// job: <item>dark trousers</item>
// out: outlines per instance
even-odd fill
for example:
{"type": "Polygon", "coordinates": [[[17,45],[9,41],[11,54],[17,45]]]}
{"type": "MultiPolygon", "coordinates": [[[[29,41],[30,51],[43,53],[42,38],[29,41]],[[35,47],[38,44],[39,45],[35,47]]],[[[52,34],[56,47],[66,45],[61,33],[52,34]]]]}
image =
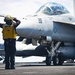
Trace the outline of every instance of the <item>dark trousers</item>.
{"type": "Polygon", "coordinates": [[[12,69],[16,67],[14,67],[15,63],[15,58],[16,46],[16,39],[6,39],[4,40],[4,44],[5,56],[5,69],[10,69],[11,68],[12,69]]]}

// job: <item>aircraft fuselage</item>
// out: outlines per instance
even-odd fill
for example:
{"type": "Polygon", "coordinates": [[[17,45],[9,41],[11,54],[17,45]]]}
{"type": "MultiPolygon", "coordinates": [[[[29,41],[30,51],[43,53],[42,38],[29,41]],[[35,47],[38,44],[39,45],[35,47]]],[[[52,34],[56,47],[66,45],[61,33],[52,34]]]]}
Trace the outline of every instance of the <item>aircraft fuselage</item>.
{"type": "Polygon", "coordinates": [[[75,30],[75,26],[71,24],[74,24],[75,20],[75,18],[71,16],[67,17],[69,16],[67,15],[51,16],[43,15],[41,16],[35,15],[33,16],[28,16],[27,18],[23,19],[21,23],[17,28],[17,34],[20,36],[30,38],[39,38],[41,36],[47,36],[45,37],[49,36],[51,39],[52,40],[68,42],[75,42],[75,34],[74,36],[75,32],[74,34],[75,30]]]}

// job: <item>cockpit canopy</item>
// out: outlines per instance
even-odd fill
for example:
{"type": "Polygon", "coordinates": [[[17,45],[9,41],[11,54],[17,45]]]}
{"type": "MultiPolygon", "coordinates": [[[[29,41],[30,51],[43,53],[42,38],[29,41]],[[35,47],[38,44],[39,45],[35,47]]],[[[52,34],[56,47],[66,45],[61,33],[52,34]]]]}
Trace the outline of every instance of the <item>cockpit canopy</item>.
{"type": "Polygon", "coordinates": [[[35,13],[40,13],[40,12],[44,14],[51,15],[55,15],[66,14],[70,12],[65,8],[65,7],[60,4],[52,2],[48,2],[50,3],[47,3],[44,5],[40,7],[40,9],[35,13]]]}

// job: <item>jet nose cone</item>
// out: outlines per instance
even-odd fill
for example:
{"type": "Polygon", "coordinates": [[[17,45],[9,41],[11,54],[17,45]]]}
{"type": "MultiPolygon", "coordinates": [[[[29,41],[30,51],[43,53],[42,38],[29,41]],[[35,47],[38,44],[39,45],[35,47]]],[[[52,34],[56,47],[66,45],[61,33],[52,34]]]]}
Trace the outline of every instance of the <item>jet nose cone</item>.
{"type": "Polygon", "coordinates": [[[31,27],[32,28],[31,24],[33,23],[30,23],[30,22],[26,20],[22,20],[20,25],[16,28],[17,34],[18,35],[22,37],[26,37],[30,36],[30,35],[32,31],[31,27]]]}

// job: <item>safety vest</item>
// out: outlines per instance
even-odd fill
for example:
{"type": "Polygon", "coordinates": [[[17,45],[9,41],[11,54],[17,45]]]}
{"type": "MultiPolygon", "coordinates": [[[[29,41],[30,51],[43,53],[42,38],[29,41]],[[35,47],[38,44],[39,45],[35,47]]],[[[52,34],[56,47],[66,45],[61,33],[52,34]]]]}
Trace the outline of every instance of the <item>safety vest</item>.
{"type": "Polygon", "coordinates": [[[3,35],[3,39],[16,39],[16,31],[14,27],[14,25],[7,26],[3,25],[3,32],[2,30],[3,35]]]}

